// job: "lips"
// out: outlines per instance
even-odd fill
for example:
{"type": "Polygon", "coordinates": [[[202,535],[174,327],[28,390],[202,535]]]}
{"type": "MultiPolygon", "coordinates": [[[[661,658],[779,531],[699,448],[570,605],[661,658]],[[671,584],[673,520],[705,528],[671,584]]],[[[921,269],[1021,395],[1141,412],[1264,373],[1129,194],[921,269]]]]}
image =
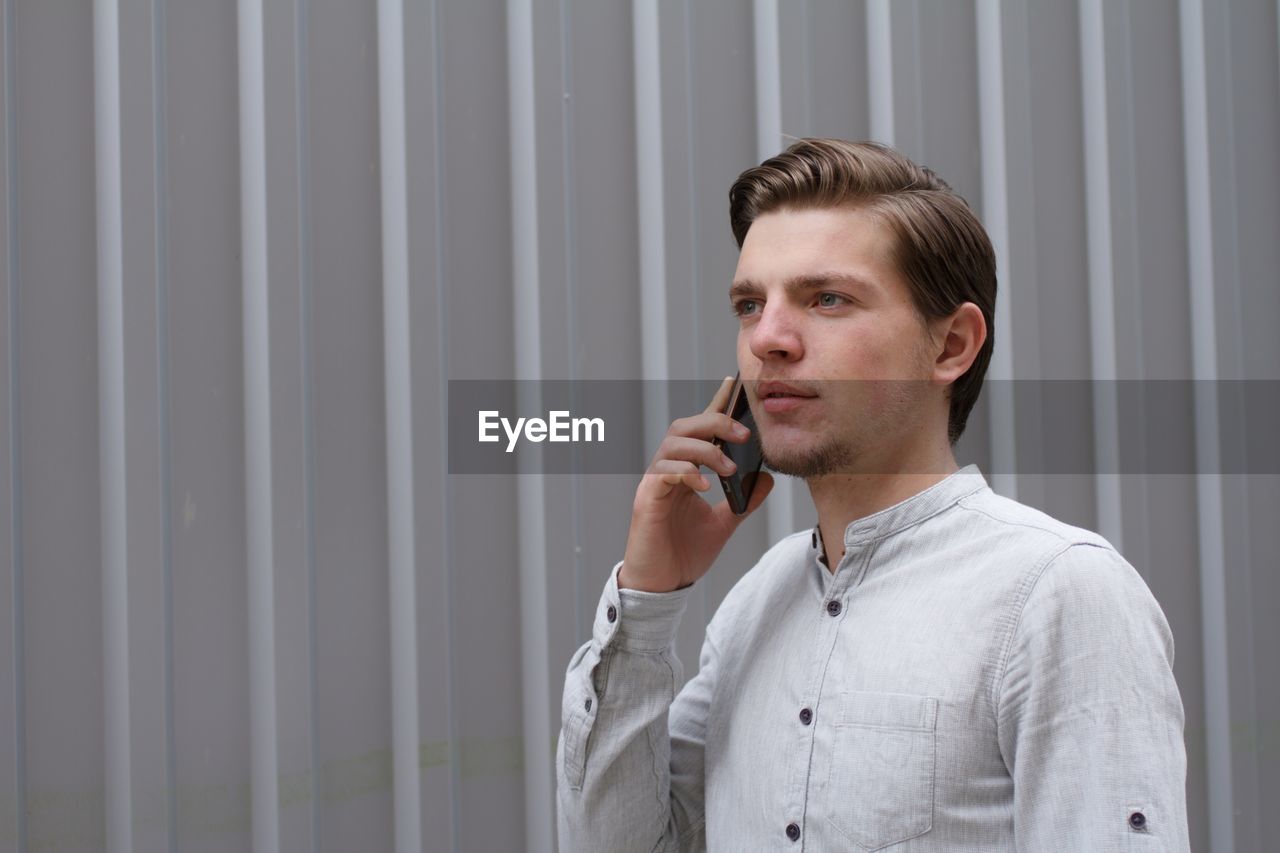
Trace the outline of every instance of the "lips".
{"type": "Polygon", "coordinates": [[[803,407],[818,396],[814,391],[802,384],[786,383],[774,381],[767,381],[756,384],[756,396],[763,411],[772,415],[778,415],[790,412],[803,407]]]}
{"type": "Polygon", "coordinates": [[[789,397],[810,398],[818,396],[816,392],[802,385],[772,381],[763,381],[756,384],[756,395],[758,399],[789,397]]]}

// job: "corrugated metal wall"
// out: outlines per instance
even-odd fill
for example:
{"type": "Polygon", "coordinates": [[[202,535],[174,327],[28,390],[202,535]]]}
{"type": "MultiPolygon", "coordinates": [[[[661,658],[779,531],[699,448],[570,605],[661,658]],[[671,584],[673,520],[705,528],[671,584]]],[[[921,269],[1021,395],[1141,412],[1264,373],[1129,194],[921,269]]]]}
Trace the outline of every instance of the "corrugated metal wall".
{"type": "MultiPolygon", "coordinates": [[[[724,303],[736,256],[725,216],[729,182],[792,134],[887,140],[936,169],[980,210],[998,248],[1002,273],[993,379],[1280,379],[1280,27],[1277,0],[508,0],[4,0],[0,367],[5,386],[0,448],[0,850],[549,850],[554,843],[552,754],[564,664],[587,635],[598,590],[623,547],[635,477],[449,477],[444,409],[449,379],[709,379],[732,371],[736,327],[724,303]]],[[[1024,454],[1050,454],[1038,416],[991,395],[976,413],[960,455],[987,467],[998,490],[1112,537],[1146,578],[1172,622],[1187,723],[1193,849],[1259,851],[1279,835],[1280,649],[1280,476],[1216,476],[1223,427],[1199,405],[1186,430],[1190,473],[1099,477],[1017,474],[1024,454]]],[[[690,671],[715,604],[774,536],[812,523],[805,489],[791,487],[739,533],[693,598],[677,646],[690,671]]],[[[1113,410],[1102,404],[1079,421],[1103,457],[1116,446],[1113,410]]],[[[675,413],[652,406],[645,426],[656,437],[675,413]]]]}

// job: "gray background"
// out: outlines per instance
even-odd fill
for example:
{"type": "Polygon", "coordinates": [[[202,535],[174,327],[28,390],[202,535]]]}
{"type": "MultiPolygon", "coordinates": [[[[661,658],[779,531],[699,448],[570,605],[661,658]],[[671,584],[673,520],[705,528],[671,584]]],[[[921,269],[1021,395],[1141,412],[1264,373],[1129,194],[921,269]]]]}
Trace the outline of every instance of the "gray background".
{"type": "MultiPolygon", "coordinates": [[[[1280,29],[1277,0],[508,0],[3,0],[0,352],[0,850],[550,850],[554,843],[552,754],[564,664],[586,636],[602,582],[623,550],[634,476],[448,477],[445,403],[448,379],[709,379],[732,371],[735,329],[725,295],[735,262],[725,203],[732,177],[798,135],[887,140],[937,170],[979,209],[998,249],[1002,283],[994,379],[1280,379],[1280,29]]],[[[1172,623],[1187,724],[1189,809],[1194,850],[1262,851],[1280,835],[1279,478],[1274,476],[1018,476],[1016,460],[1050,455],[1040,409],[989,396],[972,419],[960,459],[994,467],[997,490],[1111,537],[1146,578],[1172,623]]],[[[706,619],[726,591],[776,535],[813,523],[805,490],[792,487],[741,530],[693,596],[677,645],[691,676],[706,619]]],[[[1146,429],[1182,435],[1191,470],[1209,471],[1249,427],[1206,406],[1146,429]]],[[[1120,452],[1115,400],[1103,393],[1075,426],[1105,463],[1120,452]]],[[[656,400],[644,417],[654,441],[674,414],[656,400]]]]}

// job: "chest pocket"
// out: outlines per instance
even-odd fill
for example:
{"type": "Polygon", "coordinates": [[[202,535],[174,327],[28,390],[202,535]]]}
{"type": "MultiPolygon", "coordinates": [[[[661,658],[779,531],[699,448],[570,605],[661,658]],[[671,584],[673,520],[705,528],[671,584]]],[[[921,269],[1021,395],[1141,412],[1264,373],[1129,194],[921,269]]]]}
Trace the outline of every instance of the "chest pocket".
{"type": "Polygon", "coordinates": [[[851,692],[835,696],[833,747],[818,797],[830,824],[863,851],[880,850],[930,831],[933,820],[937,699],[900,694],[851,692]]]}

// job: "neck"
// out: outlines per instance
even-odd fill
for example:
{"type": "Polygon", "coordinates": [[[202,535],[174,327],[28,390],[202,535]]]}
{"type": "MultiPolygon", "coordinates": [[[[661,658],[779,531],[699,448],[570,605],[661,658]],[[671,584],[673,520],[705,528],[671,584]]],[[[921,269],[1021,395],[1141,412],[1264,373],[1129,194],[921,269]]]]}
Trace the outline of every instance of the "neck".
{"type": "Polygon", "coordinates": [[[903,461],[893,466],[877,465],[867,470],[808,478],[807,483],[816,509],[828,570],[834,573],[844,554],[844,532],[851,523],[899,503],[929,488],[958,470],[950,445],[944,441],[943,447],[931,454],[903,461]]]}

